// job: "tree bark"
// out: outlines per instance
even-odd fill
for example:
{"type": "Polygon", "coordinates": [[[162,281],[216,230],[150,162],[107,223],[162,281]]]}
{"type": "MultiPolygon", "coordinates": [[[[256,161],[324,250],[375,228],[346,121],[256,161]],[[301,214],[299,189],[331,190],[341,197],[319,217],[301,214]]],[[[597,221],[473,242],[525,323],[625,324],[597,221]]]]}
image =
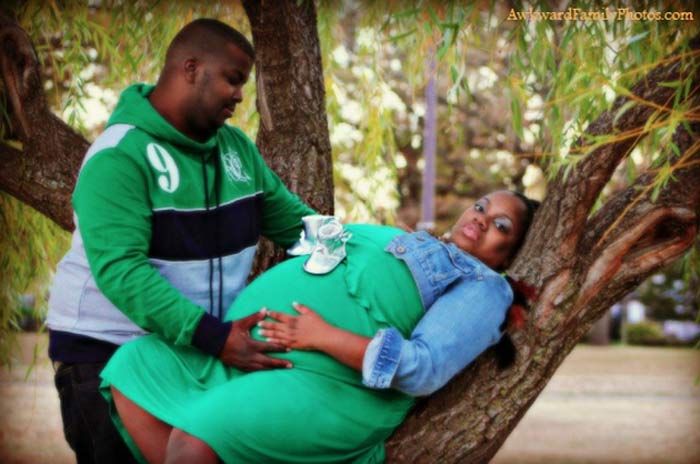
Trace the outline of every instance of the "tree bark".
{"type": "Polygon", "coordinates": [[[0,189],[10,194],[44,214],[66,230],[73,230],[72,209],[70,201],[80,163],[90,143],[51,113],[46,100],[38,60],[30,39],[24,30],[11,19],[0,12],[0,70],[9,112],[11,127],[5,141],[0,139],[0,189]],[[7,140],[14,140],[15,146],[8,144],[7,140]]]}
{"type": "MultiPolygon", "coordinates": [[[[289,0],[281,1],[264,1],[251,0],[242,2],[250,22],[256,54],[255,66],[257,97],[256,104],[261,120],[256,143],[267,162],[280,176],[287,185],[312,207],[323,214],[333,214],[333,183],[331,149],[325,107],[325,92],[314,2],[289,0]]],[[[271,242],[265,240],[260,243],[254,274],[266,269],[284,257],[284,250],[276,249],[271,242]]]]}
{"type": "MultiPolygon", "coordinates": [[[[586,150],[583,137],[578,145],[588,154],[566,173],[562,172],[551,184],[523,249],[509,272],[537,289],[525,328],[511,335],[519,352],[515,366],[500,372],[491,353],[487,353],[438,393],[420,402],[386,446],[392,462],[488,462],[534,401],[568,353],[609,306],[659,268],[681,256],[694,243],[700,223],[700,175],[697,60],[699,40],[693,40],[689,52],[668,58],[631,89],[641,103],[619,115],[628,98],[618,98],[611,109],[589,125],[587,135],[617,133],[616,140],[586,150]],[[687,111],[688,127],[679,126],[673,138],[680,154],[670,157],[675,179],[668,182],[655,202],[651,200],[653,172],[640,176],[631,187],[616,194],[592,216],[590,210],[615,168],[644,134],[645,123],[653,114],[664,118],[677,90],[659,84],[691,76],[693,84],[687,111]]],[[[249,2],[245,2],[257,50],[258,106],[262,120],[258,142],[263,154],[291,188],[321,212],[332,213],[332,182],[329,141],[325,115],[322,76],[313,2],[249,2]]],[[[19,142],[19,148],[0,143],[0,187],[67,228],[71,228],[70,192],[88,143],[49,112],[41,85],[38,63],[27,35],[10,19],[0,16],[0,69],[10,107],[12,130],[9,136],[19,142]]]]}

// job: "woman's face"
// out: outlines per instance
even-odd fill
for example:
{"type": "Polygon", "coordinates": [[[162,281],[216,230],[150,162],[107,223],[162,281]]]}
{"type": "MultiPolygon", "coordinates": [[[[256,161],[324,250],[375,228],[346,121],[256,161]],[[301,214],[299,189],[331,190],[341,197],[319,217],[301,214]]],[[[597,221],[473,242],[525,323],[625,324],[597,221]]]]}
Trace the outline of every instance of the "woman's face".
{"type": "Polygon", "coordinates": [[[526,207],[521,199],[507,191],[497,191],[480,198],[476,203],[465,211],[451,230],[451,236],[453,243],[461,249],[476,257],[493,269],[501,269],[507,267],[509,259],[523,232],[523,223],[526,213],[526,207]]]}

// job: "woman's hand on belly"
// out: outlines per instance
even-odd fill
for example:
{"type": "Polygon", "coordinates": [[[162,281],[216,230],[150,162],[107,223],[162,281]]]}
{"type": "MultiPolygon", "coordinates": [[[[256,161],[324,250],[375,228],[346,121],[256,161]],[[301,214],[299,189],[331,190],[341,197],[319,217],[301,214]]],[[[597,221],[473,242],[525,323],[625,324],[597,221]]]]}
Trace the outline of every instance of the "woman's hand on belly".
{"type": "Polygon", "coordinates": [[[271,343],[302,350],[315,350],[324,352],[346,365],[356,370],[361,371],[365,351],[371,339],[353,333],[328,324],[322,317],[308,307],[298,303],[292,303],[299,316],[295,316],[268,310],[267,314],[276,321],[262,321],[257,324],[263,329],[260,333],[271,343]]]}
{"type": "Polygon", "coordinates": [[[333,327],[324,321],[322,317],[307,307],[298,303],[292,303],[299,316],[294,316],[274,311],[268,310],[267,314],[277,322],[264,321],[257,323],[262,329],[259,333],[271,343],[301,350],[320,350],[326,343],[325,339],[333,327]]]}

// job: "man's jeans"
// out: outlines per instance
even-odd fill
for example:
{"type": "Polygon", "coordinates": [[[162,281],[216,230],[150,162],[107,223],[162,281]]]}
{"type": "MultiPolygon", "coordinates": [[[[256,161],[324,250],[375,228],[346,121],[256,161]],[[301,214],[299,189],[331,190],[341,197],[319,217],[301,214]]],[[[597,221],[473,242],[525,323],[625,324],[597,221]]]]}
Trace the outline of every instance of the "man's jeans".
{"type": "Polygon", "coordinates": [[[99,392],[100,379],[99,374],[106,363],[96,363],[74,364],[57,363],[55,375],[55,383],[60,399],[65,438],[76,454],[78,464],[91,463],[136,463],[130,452],[110,418],[108,403],[99,392]]]}

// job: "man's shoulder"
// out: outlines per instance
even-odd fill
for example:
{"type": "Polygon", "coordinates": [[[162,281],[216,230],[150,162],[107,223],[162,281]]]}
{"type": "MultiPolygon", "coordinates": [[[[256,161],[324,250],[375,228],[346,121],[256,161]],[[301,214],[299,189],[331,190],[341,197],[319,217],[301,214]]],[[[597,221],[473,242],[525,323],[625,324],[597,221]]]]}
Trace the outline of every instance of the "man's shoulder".
{"type": "Polygon", "coordinates": [[[115,124],[106,128],[95,140],[91,145],[86,155],[85,160],[86,161],[93,156],[108,149],[118,147],[125,139],[129,133],[135,129],[135,126],[127,124],[115,124]]]}
{"type": "Polygon", "coordinates": [[[89,148],[81,164],[81,173],[89,165],[93,166],[92,170],[98,166],[100,170],[105,169],[109,170],[125,163],[129,166],[140,165],[144,163],[144,154],[150,137],[136,126],[125,124],[115,124],[107,127],[94,141],[89,148]]]}
{"type": "Polygon", "coordinates": [[[157,142],[157,140],[136,126],[128,124],[114,124],[107,127],[94,141],[89,148],[84,161],[86,161],[97,154],[105,152],[116,152],[128,155],[142,153],[149,142],[157,142]]]}

